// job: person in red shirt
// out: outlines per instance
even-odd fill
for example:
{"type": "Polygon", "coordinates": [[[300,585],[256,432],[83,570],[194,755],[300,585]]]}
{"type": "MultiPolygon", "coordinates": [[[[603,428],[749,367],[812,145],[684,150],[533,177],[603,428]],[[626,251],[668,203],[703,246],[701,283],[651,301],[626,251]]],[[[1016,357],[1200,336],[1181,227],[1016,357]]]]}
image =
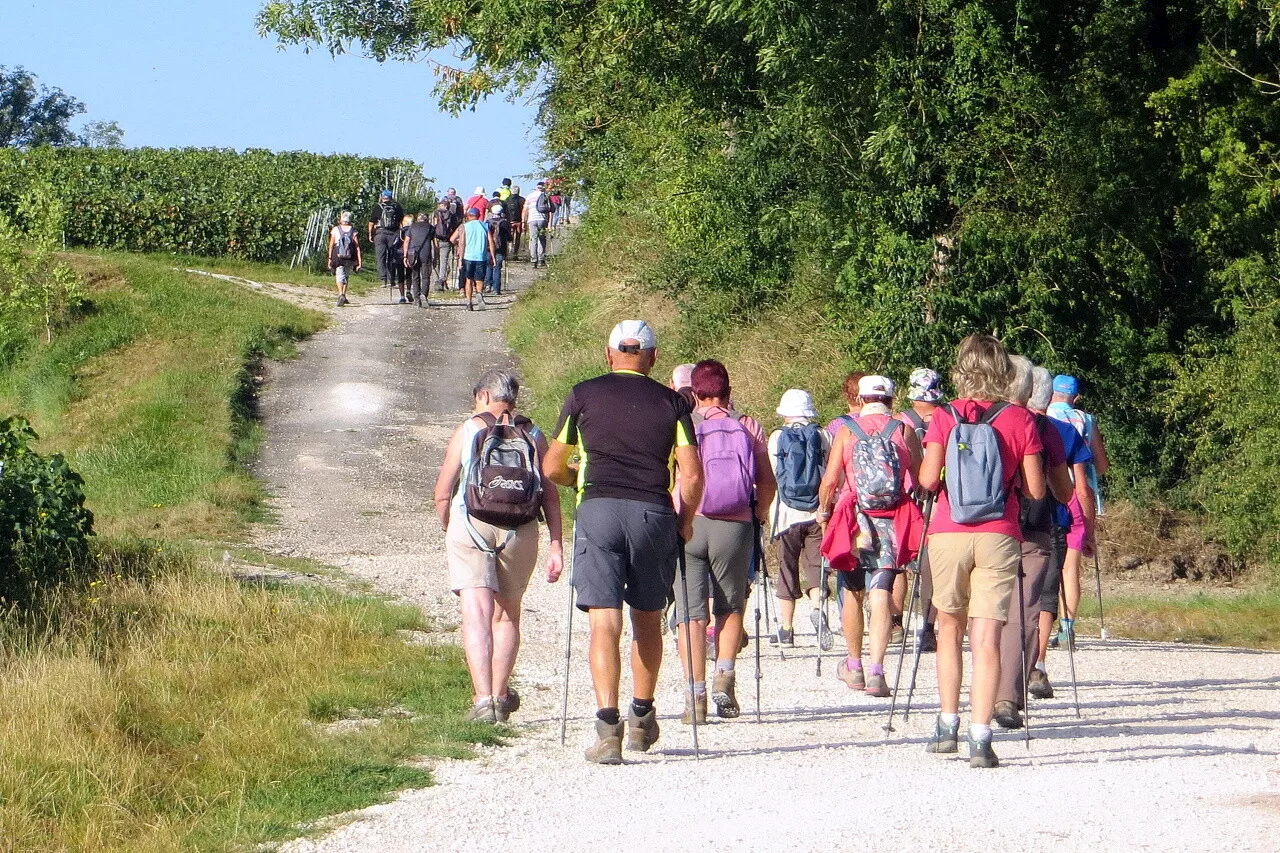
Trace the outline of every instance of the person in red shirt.
{"type": "Polygon", "coordinates": [[[928,552],[933,578],[932,602],[937,611],[937,669],[941,709],[926,751],[933,753],[958,753],[959,699],[962,671],[962,642],[968,622],[973,671],[970,695],[969,766],[994,768],[999,762],[991,746],[991,724],[1000,674],[1000,641],[1020,565],[1021,539],[1019,490],[1036,501],[1045,496],[1046,488],[1041,442],[1034,417],[1024,408],[995,402],[1004,399],[1016,373],[1003,345],[988,334],[972,334],[961,342],[951,377],[957,398],[936,411],[926,432],[919,487],[939,493],[928,530],[928,552]],[[993,406],[1002,406],[989,420],[998,441],[1004,499],[1004,513],[994,520],[966,523],[953,520],[949,490],[956,488],[959,471],[950,472],[951,483],[943,482],[949,436],[960,418],[971,425],[986,417],[993,406]]]}
{"type": "Polygon", "coordinates": [[[467,199],[464,209],[469,210],[473,208],[478,211],[480,221],[485,221],[487,218],[487,212],[490,201],[485,195],[485,189],[481,186],[477,186],[473,195],[467,199]]]}

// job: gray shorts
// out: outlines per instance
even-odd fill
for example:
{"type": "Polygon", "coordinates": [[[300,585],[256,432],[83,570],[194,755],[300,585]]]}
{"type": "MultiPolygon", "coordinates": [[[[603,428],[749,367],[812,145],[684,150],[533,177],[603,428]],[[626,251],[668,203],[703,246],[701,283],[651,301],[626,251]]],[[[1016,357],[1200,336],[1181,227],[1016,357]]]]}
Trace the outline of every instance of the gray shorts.
{"type": "MultiPolygon", "coordinates": [[[[694,620],[708,620],[708,598],[713,599],[713,614],[720,616],[742,611],[745,603],[754,541],[754,525],[750,522],[728,521],[695,516],[692,539],[685,546],[688,577],[689,615],[694,620]]],[[[685,622],[683,585],[676,589],[676,622],[685,622]]]]}
{"type": "Polygon", "coordinates": [[[336,265],[334,268],[335,282],[340,285],[348,282],[350,266],[348,265],[336,265]]]}
{"type": "Polygon", "coordinates": [[[639,611],[660,611],[666,607],[671,592],[677,558],[678,524],[674,509],[653,503],[613,498],[591,498],[578,507],[574,547],[573,580],[579,609],[605,608],[618,609],[625,603],[639,611]]]}

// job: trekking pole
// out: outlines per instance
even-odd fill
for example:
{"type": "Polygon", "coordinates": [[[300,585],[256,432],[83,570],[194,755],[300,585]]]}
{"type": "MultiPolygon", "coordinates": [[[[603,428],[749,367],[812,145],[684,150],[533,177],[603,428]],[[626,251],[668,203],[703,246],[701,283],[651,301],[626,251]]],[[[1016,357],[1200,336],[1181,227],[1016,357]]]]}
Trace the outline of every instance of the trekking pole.
{"type": "Polygon", "coordinates": [[[573,555],[576,551],[576,518],[575,516],[570,553],[570,574],[569,578],[570,590],[565,644],[564,665],[565,672],[562,696],[562,706],[560,736],[560,741],[562,746],[566,744],[567,713],[569,689],[573,616],[575,608],[575,599],[574,574],[576,568],[574,564],[573,555]]]}
{"type": "MultiPolygon", "coordinates": [[[[917,563],[918,570],[921,574],[926,569],[928,538],[928,532],[935,504],[936,492],[929,492],[925,500],[923,530],[919,549],[917,563]]],[[[922,647],[921,636],[917,634],[911,675],[909,683],[907,700],[905,704],[903,720],[904,724],[909,721],[910,709],[917,680],[919,663],[922,655],[922,647]]],[[[922,602],[922,618],[927,618],[929,602],[922,602]]]]}
{"type": "MultiPolygon", "coordinates": [[[[1072,683],[1073,698],[1075,713],[1077,719],[1081,718],[1081,714],[1078,693],[1078,686],[1075,662],[1074,659],[1074,643],[1068,641],[1067,646],[1072,683]]],[[[1060,572],[1059,582],[1060,600],[1065,611],[1065,579],[1060,572]]]]}
{"type": "Polygon", "coordinates": [[[1024,720],[1024,747],[1029,751],[1031,736],[1030,727],[1028,682],[1029,674],[1027,666],[1026,644],[1027,638],[1025,592],[1025,573],[1020,560],[1017,577],[1020,631],[1020,648],[1022,699],[1024,720]]]}
{"type": "Polygon", "coordinates": [[[758,521],[754,523],[755,535],[753,545],[753,560],[757,576],[756,580],[757,596],[754,608],[755,632],[755,683],[756,717],[757,724],[762,722],[761,701],[761,600],[765,594],[765,587],[763,582],[765,575],[761,542],[761,527],[758,521]]]}
{"type": "MultiPolygon", "coordinates": [[[[692,669],[692,643],[691,624],[687,578],[687,561],[684,541],[680,538],[679,545],[679,566],[684,606],[684,626],[685,632],[689,698],[691,705],[691,718],[695,758],[700,760],[700,752],[698,736],[697,705],[694,690],[695,681],[692,669]]],[[[699,637],[699,642],[703,642],[703,638],[699,637]]]]}
{"type": "MultiPolygon", "coordinates": [[[[915,571],[913,573],[911,595],[904,622],[903,634],[889,717],[884,729],[886,736],[894,731],[892,724],[893,717],[896,711],[896,705],[905,656],[907,637],[911,630],[912,615],[917,604],[921,605],[922,622],[928,606],[922,600],[921,586],[923,566],[927,551],[927,533],[934,504],[934,494],[930,492],[926,499],[923,514],[923,524],[915,571]]],[[[920,656],[920,640],[917,633],[916,646],[907,703],[904,712],[904,724],[909,717],[910,702],[914,689],[920,656]]]]}
{"type": "Polygon", "coordinates": [[[1100,565],[1098,549],[1095,543],[1094,548],[1095,576],[1096,592],[1099,610],[1100,630],[1100,639],[1104,640],[1108,640],[1108,634],[1105,627],[1100,570],[1100,565]]]}
{"type": "Polygon", "coordinates": [[[823,654],[822,643],[822,632],[827,619],[827,575],[829,571],[829,562],[824,556],[821,561],[820,576],[820,616],[817,634],[816,676],[820,678],[822,674],[822,658],[823,654]]]}

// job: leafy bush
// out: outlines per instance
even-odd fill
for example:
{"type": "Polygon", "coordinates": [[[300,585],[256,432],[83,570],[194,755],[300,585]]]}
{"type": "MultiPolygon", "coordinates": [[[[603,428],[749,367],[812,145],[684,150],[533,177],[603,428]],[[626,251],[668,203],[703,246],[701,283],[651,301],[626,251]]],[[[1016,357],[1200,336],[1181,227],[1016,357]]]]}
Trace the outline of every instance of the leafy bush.
{"type": "Polygon", "coordinates": [[[171,251],[210,256],[229,255],[253,260],[286,261],[297,250],[311,213],[324,204],[363,212],[393,174],[421,173],[421,166],[401,160],[258,150],[57,148],[43,147],[24,151],[0,150],[0,211],[13,216],[33,184],[45,183],[67,212],[63,230],[68,245],[139,251],[171,251]]]}
{"type": "Polygon", "coordinates": [[[93,514],[84,506],[83,479],[66,464],[61,454],[44,457],[30,448],[38,436],[23,418],[11,417],[0,421],[0,567],[0,601],[9,606],[29,604],[40,591],[52,589],[78,576],[88,566],[90,538],[93,534],[93,514]]]}

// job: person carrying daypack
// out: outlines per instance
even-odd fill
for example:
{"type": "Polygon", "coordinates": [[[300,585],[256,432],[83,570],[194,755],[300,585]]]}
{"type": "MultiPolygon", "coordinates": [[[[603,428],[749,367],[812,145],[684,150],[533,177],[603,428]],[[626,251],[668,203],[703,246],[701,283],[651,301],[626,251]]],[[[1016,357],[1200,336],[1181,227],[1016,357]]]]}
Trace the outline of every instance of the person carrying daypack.
{"type": "Polygon", "coordinates": [[[528,234],[531,261],[535,269],[546,265],[546,233],[550,223],[551,206],[545,182],[538,182],[536,190],[528,196],[523,207],[522,222],[524,229],[528,234]]]}
{"type": "Polygon", "coordinates": [[[520,698],[508,682],[520,641],[518,629],[495,633],[494,624],[519,625],[522,599],[538,559],[538,516],[546,518],[550,542],[546,565],[548,582],[557,581],[563,569],[562,524],[558,493],[541,478],[540,461],[547,451],[547,440],[534,424],[514,412],[520,384],[508,370],[489,370],[473,388],[474,413],[454,430],[434,490],[435,509],[445,533],[449,586],[460,599],[462,643],[473,688],[473,703],[466,720],[491,723],[504,722],[519,708],[520,698]]]}
{"type": "Polygon", "coordinates": [[[819,489],[831,443],[830,435],[816,423],[817,412],[810,393],[799,389],[789,389],[782,396],[776,411],[783,419],[783,427],[770,433],[768,441],[769,456],[777,484],[777,493],[770,509],[771,537],[776,544],[779,567],[776,591],[780,627],[770,641],[785,646],[794,646],[794,619],[797,601],[807,597],[811,605],[811,616],[820,609],[821,557],[820,550],[822,535],[817,519],[819,489]]]}
{"type": "Polygon", "coordinates": [[[348,304],[347,291],[350,273],[361,270],[361,255],[358,235],[352,223],[352,214],[348,211],[342,211],[339,218],[339,223],[331,229],[328,244],[328,268],[334,272],[336,286],[338,291],[337,306],[341,307],[348,304]]]}
{"type": "Polygon", "coordinates": [[[435,248],[434,229],[426,212],[419,212],[413,223],[406,229],[403,240],[402,251],[409,274],[409,295],[411,300],[420,307],[426,307],[429,303],[429,295],[435,248]]]}
{"type": "Polygon", "coordinates": [[[1046,488],[1041,443],[1033,416],[1026,409],[1002,403],[1015,372],[1002,343],[987,334],[972,334],[961,342],[951,377],[957,398],[936,411],[925,435],[925,455],[918,478],[921,488],[938,493],[928,532],[928,553],[933,579],[932,602],[937,611],[937,663],[941,710],[926,749],[929,753],[956,753],[959,748],[959,699],[961,646],[967,623],[972,654],[971,720],[968,742],[971,767],[996,767],[999,762],[991,746],[991,724],[999,675],[999,646],[1020,564],[1021,544],[1019,489],[1034,500],[1044,496],[1046,488]]]}
{"type": "Polygon", "coordinates": [[[368,218],[367,229],[368,239],[375,247],[377,270],[379,278],[383,285],[389,287],[394,285],[397,272],[396,250],[400,240],[400,230],[404,212],[399,203],[394,200],[391,190],[382,190],[378,203],[373,206],[368,218]]]}
{"type": "Polygon", "coordinates": [[[455,254],[452,238],[462,219],[455,217],[454,210],[448,198],[440,201],[430,219],[434,240],[433,268],[437,291],[444,291],[455,254]]]}
{"type": "Polygon", "coordinates": [[[849,654],[837,667],[836,677],[850,688],[880,698],[891,696],[884,673],[884,661],[893,628],[893,593],[896,582],[919,545],[922,528],[922,513],[909,496],[922,454],[916,434],[891,412],[896,389],[891,379],[876,375],[864,375],[858,382],[858,398],[862,406],[835,438],[819,494],[824,511],[817,518],[829,526],[833,518],[846,519],[852,527],[850,538],[856,540],[856,559],[849,568],[837,562],[837,586],[842,597],[842,624],[849,654]],[[863,597],[870,594],[870,662],[865,673],[861,660],[863,625],[863,597]]]}
{"type": "MultiPolygon", "coordinates": [[[[910,373],[908,390],[905,396],[910,406],[902,410],[900,417],[913,428],[922,443],[933,414],[943,401],[942,380],[936,370],[920,367],[910,373]]],[[[923,624],[917,633],[916,642],[921,652],[936,652],[936,637],[934,627],[934,613],[930,602],[932,595],[932,580],[927,558],[920,564],[920,578],[923,624]]],[[[895,626],[901,625],[901,612],[904,602],[895,598],[895,605],[898,612],[895,616],[895,626]]],[[[925,496],[918,488],[914,497],[923,508],[925,496]]],[[[898,641],[892,640],[891,645],[898,641]]]]}
{"type": "Polygon", "coordinates": [[[704,487],[690,540],[685,545],[688,579],[688,612],[678,598],[675,617],[678,625],[688,620],[692,648],[685,649],[683,630],[677,633],[687,677],[692,672],[693,696],[686,695],[685,722],[702,722],[707,710],[705,632],[711,616],[715,619],[716,657],[711,697],[721,718],[735,718],[741,713],[736,694],[735,663],[744,638],[743,619],[757,524],[765,523],[777,488],[769,458],[767,435],[755,420],[732,410],[728,369],[719,361],[705,360],[695,365],[690,380],[696,404],[693,420],[702,464],[704,487]],[[707,599],[713,599],[712,611],[708,614],[707,599]]]}

